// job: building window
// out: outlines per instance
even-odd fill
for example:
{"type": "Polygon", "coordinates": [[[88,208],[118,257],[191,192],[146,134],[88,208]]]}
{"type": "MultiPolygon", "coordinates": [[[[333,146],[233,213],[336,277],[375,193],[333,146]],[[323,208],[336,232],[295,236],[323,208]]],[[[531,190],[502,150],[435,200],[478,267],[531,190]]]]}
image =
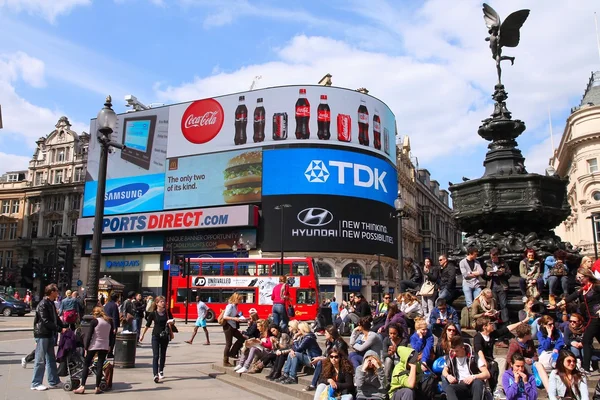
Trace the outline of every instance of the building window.
{"type": "Polygon", "coordinates": [[[4,240],[4,239],[6,235],[7,228],[7,224],[6,223],[2,223],[1,225],[0,223],[0,240],[4,240]]]}
{"type": "Polygon", "coordinates": [[[428,213],[423,213],[422,215],[422,219],[421,224],[422,230],[426,230],[426,231],[430,230],[430,214],[428,213]]]}
{"type": "Polygon", "coordinates": [[[592,196],[595,201],[600,201],[600,192],[597,191],[593,193],[592,196]]]}
{"type": "Polygon", "coordinates": [[[595,158],[591,159],[589,159],[587,160],[588,170],[589,173],[594,173],[598,171],[598,166],[597,159],[595,158]]]}
{"type": "Polygon", "coordinates": [[[14,214],[18,214],[19,212],[20,204],[20,200],[13,200],[12,203],[12,211],[10,211],[14,214]]]}
{"type": "Polygon", "coordinates": [[[3,251],[0,251],[0,270],[2,270],[3,266],[3,262],[4,260],[3,255],[3,251]]]}
{"type": "Polygon", "coordinates": [[[64,209],[64,198],[61,196],[53,196],[52,199],[52,210],[55,211],[63,211],[64,209]]]}
{"type": "Polygon", "coordinates": [[[64,162],[65,160],[65,149],[58,149],[56,153],[56,161],[59,162],[64,162]]]}
{"type": "Polygon", "coordinates": [[[47,236],[50,237],[58,236],[62,235],[62,223],[54,221],[47,221],[46,226],[47,224],[47,236]]]}
{"type": "Polygon", "coordinates": [[[77,219],[72,219],[71,222],[70,232],[70,236],[74,236],[76,235],[77,227],[77,219]]]}
{"type": "Polygon", "coordinates": [[[37,237],[38,227],[38,223],[37,221],[33,221],[31,224],[31,228],[30,235],[31,238],[35,238],[37,237]]]}
{"type": "Polygon", "coordinates": [[[9,224],[8,233],[8,238],[9,240],[13,240],[17,238],[17,223],[11,223],[9,224]]]}
{"type": "Polygon", "coordinates": [[[5,266],[6,264],[6,269],[10,269],[12,266],[12,261],[13,251],[6,251],[6,255],[5,257],[6,261],[5,266]]]}
{"type": "Polygon", "coordinates": [[[84,169],[81,167],[77,167],[79,168],[75,168],[74,177],[74,182],[80,182],[84,180],[84,169]]]}
{"type": "Polygon", "coordinates": [[[2,214],[9,214],[10,210],[10,205],[11,201],[9,200],[3,200],[2,203],[2,214]]]}
{"type": "Polygon", "coordinates": [[[41,205],[41,199],[39,198],[37,198],[31,202],[30,205],[30,214],[34,214],[40,211],[41,205]]]}
{"type": "Polygon", "coordinates": [[[57,170],[55,171],[54,172],[54,183],[57,184],[63,183],[63,171],[61,170],[57,170]]]}
{"type": "Polygon", "coordinates": [[[71,210],[79,210],[80,208],[81,198],[81,194],[72,194],[71,197],[71,210]]]}
{"type": "Polygon", "coordinates": [[[10,182],[17,182],[18,180],[18,174],[9,174],[7,178],[7,181],[10,182]]]}
{"type": "Polygon", "coordinates": [[[38,186],[43,184],[43,178],[44,174],[42,173],[36,173],[35,178],[35,185],[38,186]]]}

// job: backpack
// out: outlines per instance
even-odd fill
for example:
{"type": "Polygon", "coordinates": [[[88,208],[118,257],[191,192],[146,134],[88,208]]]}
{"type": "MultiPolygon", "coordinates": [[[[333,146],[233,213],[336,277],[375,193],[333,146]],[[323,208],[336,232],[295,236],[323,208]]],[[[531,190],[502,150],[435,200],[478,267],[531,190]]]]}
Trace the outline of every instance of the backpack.
{"type": "Polygon", "coordinates": [[[424,373],[421,379],[416,388],[415,398],[432,399],[434,398],[437,392],[439,378],[433,373],[424,373]]]}
{"type": "Polygon", "coordinates": [[[74,310],[70,310],[64,311],[63,315],[63,319],[65,323],[71,324],[76,323],[78,315],[77,311],[73,309],[74,310]]]}

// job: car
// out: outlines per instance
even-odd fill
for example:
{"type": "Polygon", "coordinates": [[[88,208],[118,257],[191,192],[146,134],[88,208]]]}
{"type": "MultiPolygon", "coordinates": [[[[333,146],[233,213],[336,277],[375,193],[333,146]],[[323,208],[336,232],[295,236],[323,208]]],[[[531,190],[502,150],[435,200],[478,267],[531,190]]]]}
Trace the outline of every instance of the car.
{"type": "Polygon", "coordinates": [[[0,295],[0,313],[5,316],[8,317],[14,314],[21,316],[31,312],[31,307],[22,300],[18,300],[11,296],[4,294],[0,295]]]}

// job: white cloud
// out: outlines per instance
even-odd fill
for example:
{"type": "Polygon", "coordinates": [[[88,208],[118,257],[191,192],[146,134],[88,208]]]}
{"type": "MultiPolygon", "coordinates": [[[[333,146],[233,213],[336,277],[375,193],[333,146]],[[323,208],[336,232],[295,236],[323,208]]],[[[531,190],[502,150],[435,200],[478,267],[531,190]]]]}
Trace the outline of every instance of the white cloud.
{"type": "MultiPolygon", "coordinates": [[[[478,176],[487,143],[476,134],[481,121],[489,116],[493,110],[490,98],[496,81],[495,68],[488,45],[484,40],[487,34],[479,1],[454,2],[450,7],[446,0],[429,0],[418,9],[411,5],[375,0],[366,7],[364,1],[355,0],[337,4],[346,12],[354,13],[358,18],[346,24],[336,21],[331,22],[331,33],[342,37],[336,40],[326,37],[297,35],[279,49],[273,49],[277,59],[262,64],[248,65],[233,71],[223,72],[215,68],[215,73],[173,86],[158,86],[157,94],[164,101],[177,102],[247,90],[255,75],[261,75],[260,87],[290,84],[315,83],[326,73],[332,73],[334,85],[348,88],[367,87],[370,93],[388,104],[396,116],[400,134],[410,134],[413,152],[425,167],[432,164],[459,169],[469,164],[474,171],[469,175],[478,176]]],[[[503,80],[510,95],[507,104],[514,118],[526,121],[527,130],[518,140],[524,152],[533,158],[526,161],[529,171],[544,172],[551,146],[537,143],[546,139],[548,106],[555,115],[567,115],[570,108],[580,99],[591,70],[597,67],[592,4],[580,2],[573,4],[556,0],[532,2],[530,16],[521,31],[521,43],[518,48],[506,48],[504,54],[516,57],[515,65],[503,64],[503,80]]],[[[226,8],[204,0],[182,0],[185,4],[213,8],[213,16],[223,14],[207,24],[214,27],[238,18],[251,17],[255,10],[264,10],[263,17],[276,19],[289,17],[293,13],[303,21],[316,24],[326,24],[331,21],[310,15],[301,10],[292,10],[287,14],[274,7],[251,6],[246,2],[235,2],[238,7],[226,8]]],[[[515,0],[492,3],[503,19],[511,12],[523,8],[523,3],[515,0]]]]}
{"type": "Polygon", "coordinates": [[[28,168],[28,164],[30,160],[30,157],[22,156],[0,152],[0,175],[5,172],[12,171],[25,170],[28,168]]]}
{"type": "Polygon", "coordinates": [[[5,8],[14,12],[26,12],[32,15],[38,15],[44,18],[50,22],[54,22],[57,16],[64,14],[68,14],[74,7],[92,4],[90,0],[0,0],[0,9],[5,8]]]}
{"type": "Polygon", "coordinates": [[[12,80],[14,80],[20,77],[22,79],[31,86],[38,88],[45,86],[44,73],[45,75],[45,66],[43,62],[22,52],[18,52],[13,54],[1,56],[0,61],[4,61],[4,66],[7,72],[6,73],[10,75],[12,80]]]}

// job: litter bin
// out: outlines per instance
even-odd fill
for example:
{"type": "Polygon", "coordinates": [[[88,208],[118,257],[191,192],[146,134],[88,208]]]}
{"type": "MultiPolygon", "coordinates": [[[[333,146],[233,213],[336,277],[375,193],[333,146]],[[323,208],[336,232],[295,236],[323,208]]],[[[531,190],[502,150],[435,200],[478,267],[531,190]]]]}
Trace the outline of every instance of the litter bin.
{"type": "Polygon", "coordinates": [[[320,307],[319,310],[319,314],[322,316],[324,325],[325,326],[333,325],[332,314],[332,309],[329,307],[320,307]]]}
{"type": "Polygon", "coordinates": [[[137,333],[121,333],[116,335],[114,350],[114,366],[122,368],[131,368],[135,367],[135,362],[137,343],[137,333]]]}

